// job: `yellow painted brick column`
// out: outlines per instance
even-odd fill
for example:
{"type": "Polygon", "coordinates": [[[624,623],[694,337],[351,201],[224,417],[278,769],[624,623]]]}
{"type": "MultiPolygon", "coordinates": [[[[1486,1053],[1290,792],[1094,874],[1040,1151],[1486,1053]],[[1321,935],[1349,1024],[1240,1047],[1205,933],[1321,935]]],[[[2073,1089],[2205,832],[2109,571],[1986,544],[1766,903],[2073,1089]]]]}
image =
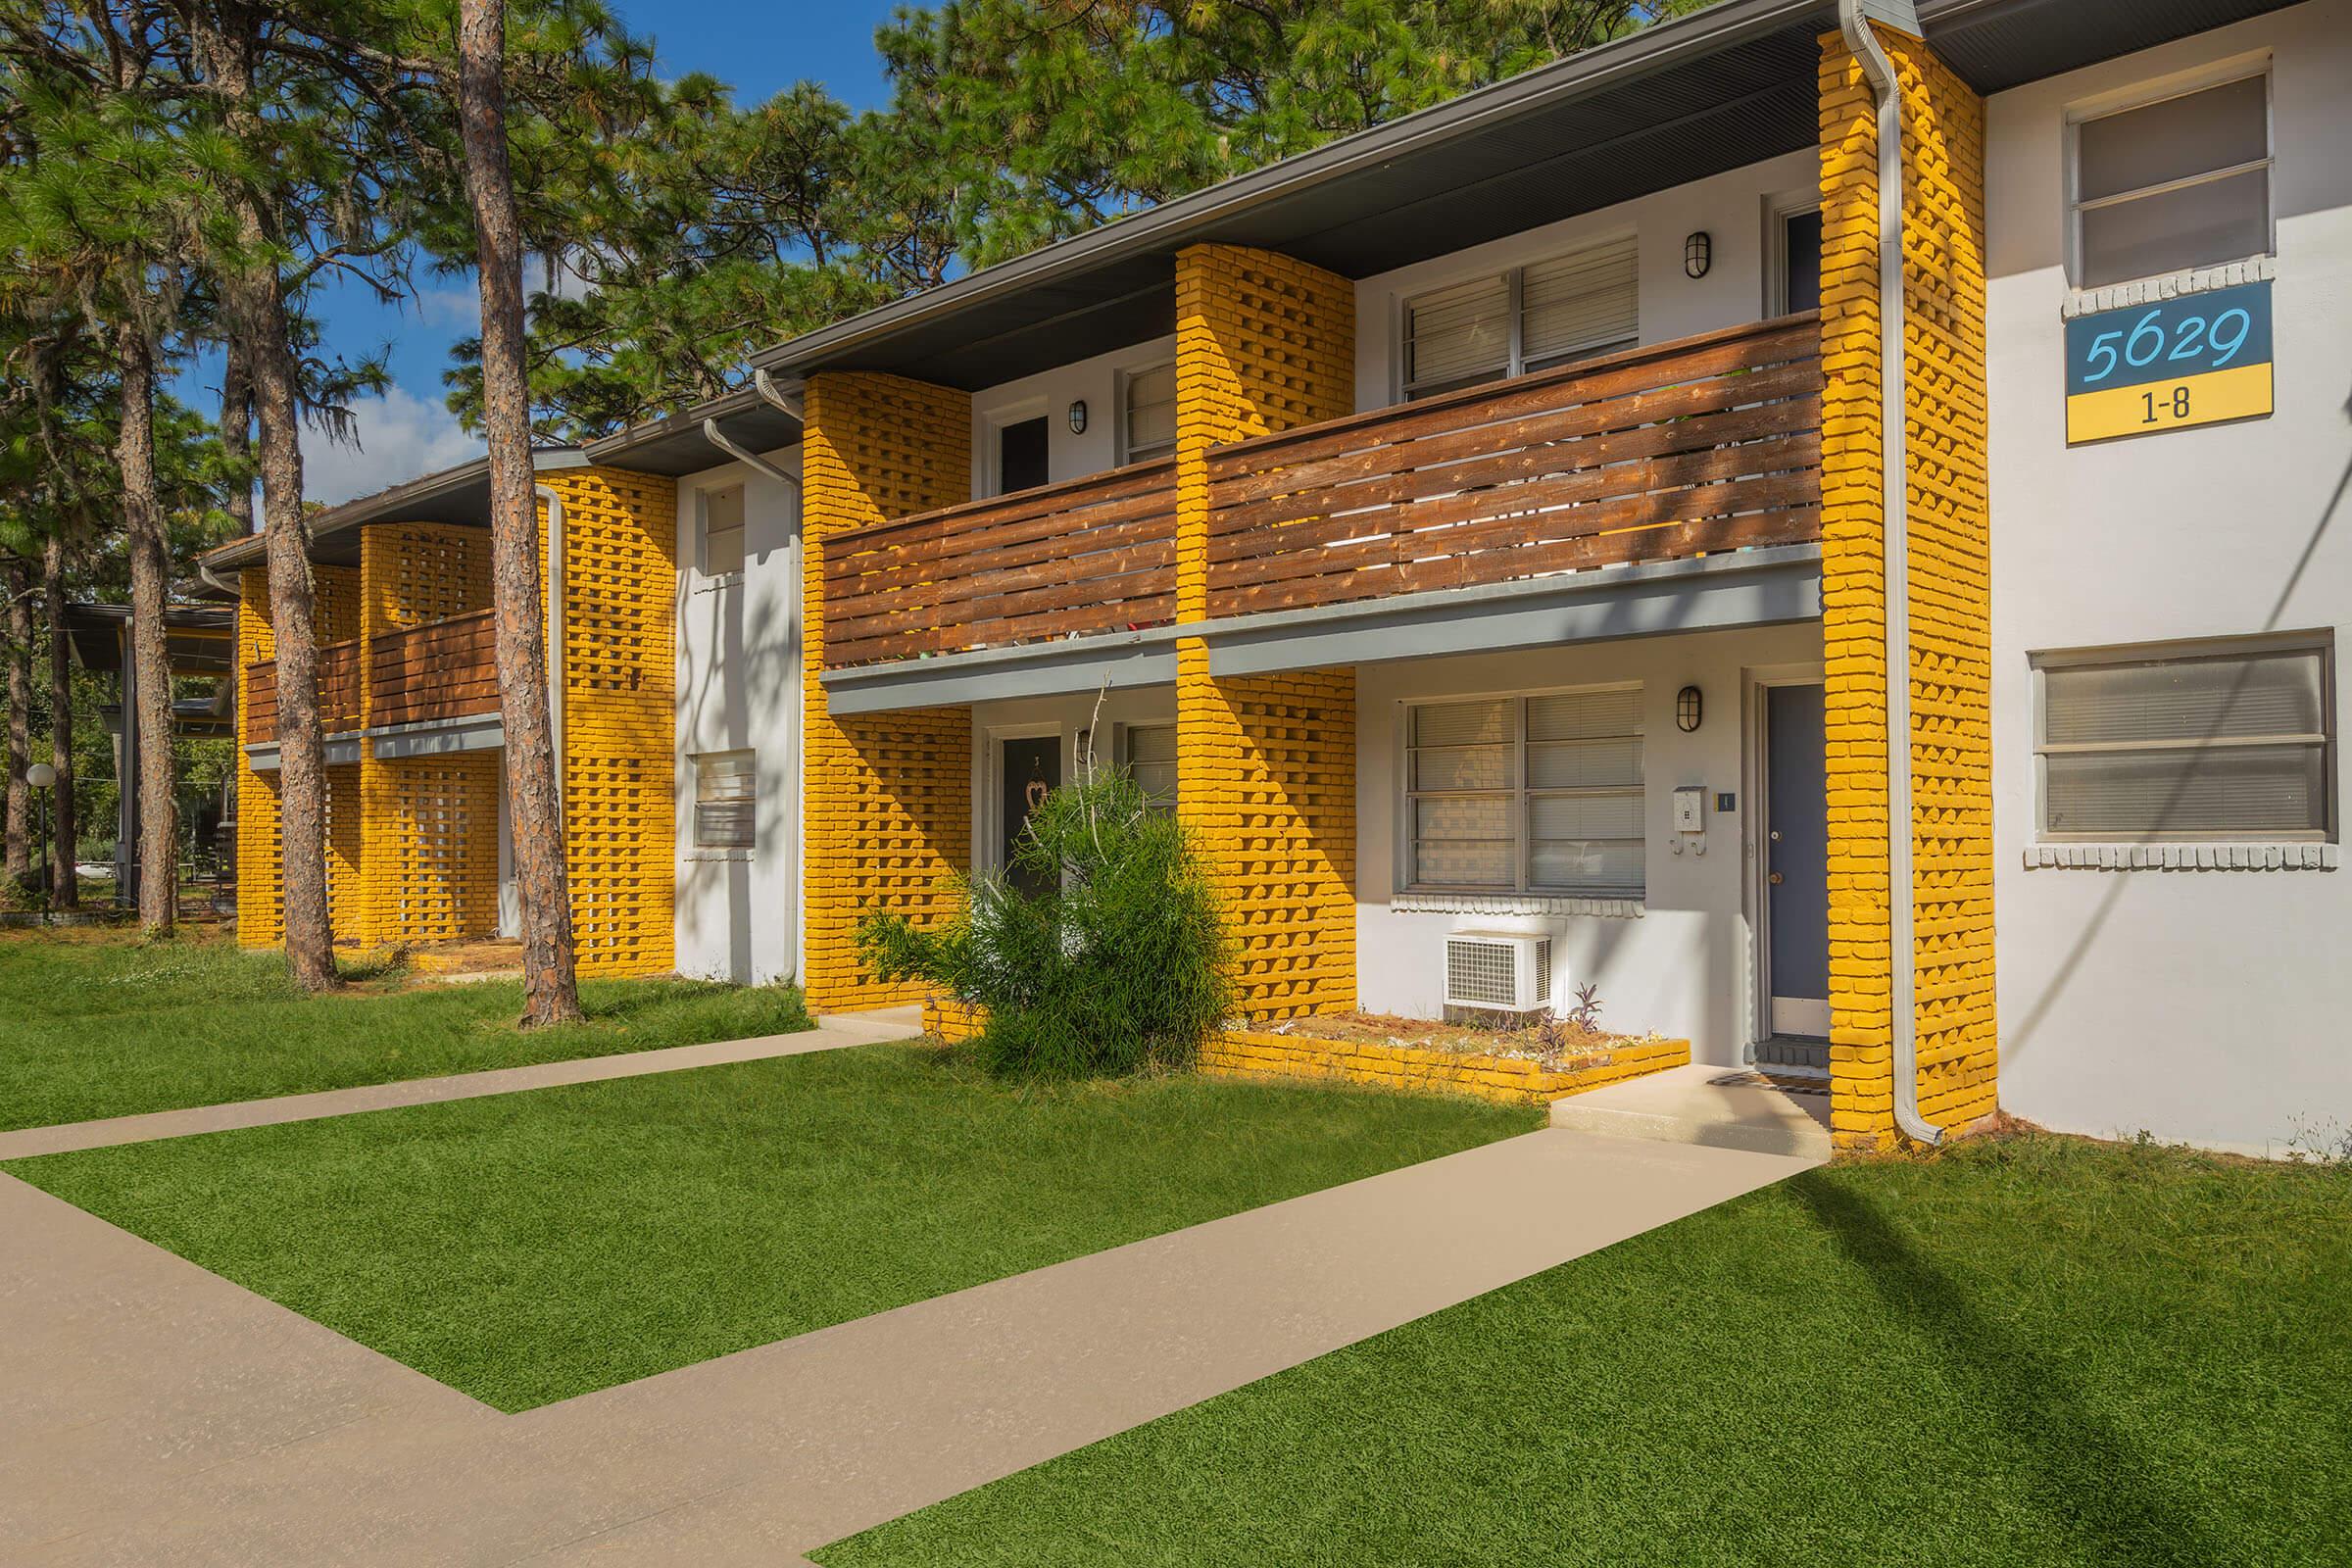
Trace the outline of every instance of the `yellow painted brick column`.
{"type": "Polygon", "coordinates": [[[673,968],[676,526],[673,480],[606,466],[545,472],[538,480],[562,496],[564,516],[563,778],[565,840],[577,963],[583,975],[663,974],[673,968]]]}
{"type": "Polygon", "coordinates": [[[276,650],[265,570],[256,568],[240,573],[235,643],[239,689],[236,737],[237,834],[234,848],[238,888],[238,944],[245,948],[271,948],[283,945],[282,815],[277,773],[254,768],[245,748],[252,741],[250,705],[244,670],[251,664],[273,658],[276,650]]]}
{"type": "Polygon", "coordinates": [[[933,924],[955,912],[951,879],[969,865],[971,724],[967,707],[838,717],[829,712],[823,688],[825,612],[823,566],[826,542],[845,530],[970,499],[970,399],[962,392],[895,376],[824,371],[809,378],[805,398],[804,483],[804,942],[806,989],[810,1005],[826,1011],[871,1008],[921,1000],[920,984],[878,985],[861,970],[855,948],[856,923],[869,910],[884,909],[933,924]]]}
{"type": "Polygon", "coordinates": [[[1915,943],[1911,955],[1891,954],[1888,922],[1886,610],[1878,285],[1876,121],[1866,78],[1838,34],[1824,36],[1820,82],[1823,248],[1825,641],[1830,855],[1833,1129],[1847,1147],[1879,1147],[1894,1140],[1890,964],[1914,964],[1921,1111],[1930,1122],[1953,1129],[1996,1108],[1990,783],[1989,527],[1987,479],[1982,100],[1917,40],[1880,29],[1900,77],[1904,127],[1906,471],[1909,518],[1915,943]]]}
{"type": "MultiPolygon", "coordinates": [[[[1187,636],[1178,645],[1179,813],[1202,846],[1233,945],[1237,1005],[1248,1018],[1273,1018],[1350,1008],[1354,1001],[1354,675],[1351,667],[1222,680],[1210,676],[1206,642],[1187,636]]],[[[1178,257],[1178,602],[1180,622],[1201,621],[1208,612],[1208,452],[1214,446],[1352,413],[1355,292],[1348,279],[1282,256],[1236,246],[1188,247],[1178,257]]]]}

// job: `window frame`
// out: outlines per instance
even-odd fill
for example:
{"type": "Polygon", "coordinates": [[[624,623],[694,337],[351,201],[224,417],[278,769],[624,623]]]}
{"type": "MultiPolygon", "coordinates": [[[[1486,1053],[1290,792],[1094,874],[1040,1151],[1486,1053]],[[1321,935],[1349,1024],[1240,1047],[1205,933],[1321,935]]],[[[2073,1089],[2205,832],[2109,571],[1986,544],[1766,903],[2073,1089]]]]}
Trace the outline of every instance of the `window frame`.
{"type": "Polygon", "coordinates": [[[1469,270],[1396,295],[1394,315],[1393,402],[1406,403],[1506,381],[1529,373],[1525,349],[1525,278],[1527,271],[1587,252],[1630,241],[1634,245],[1635,323],[1631,337],[1582,347],[1548,357],[1542,369],[1553,369],[1642,343],[1641,247],[1639,229],[1621,227],[1505,267],[1469,270]],[[1480,379],[1418,383],[1408,374],[1413,340],[1412,321],[1415,303],[1463,285],[1499,276],[1506,285],[1507,350],[1506,366],[1499,373],[1480,379]]]}
{"type": "Polygon", "coordinates": [[[1114,401],[1116,448],[1116,466],[1121,466],[1144,462],[1173,459],[1176,453],[1177,440],[1172,435],[1161,449],[1139,454],[1130,444],[1130,406],[1131,386],[1139,377],[1164,369],[1174,371],[1177,361],[1172,357],[1126,368],[1117,373],[1114,401]]]}
{"type": "Polygon", "coordinates": [[[708,585],[722,586],[742,580],[750,559],[748,543],[750,488],[747,481],[739,480],[704,486],[696,490],[695,572],[699,581],[708,585]],[[710,564],[711,504],[714,498],[729,493],[738,495],[743,518],[732,530],[739,538],[739,564],[722,571],[713,571],[710,564]]]}
{"type": "Polygon", "coordinates": [[[2134,643],[2029,653],[2031,675],[2031,747],[2034,771],[2034,842],[2046,845],[2124,844],[2297,844],[2336,842],[2338,767],[2335,647],[2331,629],[2299,632],[2134,643]],[[2052,756],[2200,750],[2225,746],[2288,746],[2320,749],[2322,822],[2318,828],[2296,830],[2251,829],[2154,830],[2132,835],[2055,830],[2049,827],[2048,760],[2052,756]],[[2146,665],[2239,659],[2267,654],[2314,655],[2319,661],[2321,732],[2244,737],[2210,736],[2195,742],[2047,742],[2047,675],[2051,670],[2146,665]]]}
{"type": "Polygon", "coordinates": [[[1398,701],[1396,729],[1396,840],[1393,884],[1397,895],[1607,900],[1641,905],[1647,899],[1649,847],[1649,733],[1645,683],[1634,680],[1417,697],[1398,701]],[[1641,781],[1631,786],[1528,786],[1528,705],[1538,699],[1561,696],[1582,696],[1633,692],[1641,702],[1642,729],[1632,737],[1641,743],[1641,781]],[[1531,872],[1532,804],[1537,798],[1631,796],[1639,802],[1642,882],[1635,889],[1537,884],[1531,872]],[[1494,702],[1509,703],[1512,716],[1508,784],[1493,790],[1421,790],[1413,788],[1413,715],[1418,709],[1494,702]],[[1416,882],[1417,803],[1425,798],[1499,798],[1511,801],[1512,885],[1416,882]]]}
{"type": "MultiPolygon", "coordinates": [[[[1171,739],[1171,754],[1165,765],[1179,769],[1181,764],[1179,723],[1175,717],[1138,721],[1122,721],[1117,731],[1117,766],[1141,787],[1141,781],[1135,774],[1135,737],[1139,731],[1168,731],[1171,739]]],[[[1148,801],[1153,810],[1173,814],[1177,808],[1180,773],[1178,779],[1172,779],[1165,800],[1146,793],[1148,801]]]]}
{"type": "Polygon", "coordinates": [[[1767,320],[1790,315],[1788,226],[1791,220],[1809,214],[1821,214],[1824,208],[1817,194],[1791,192],[1766,199],[1765,250],[1766,258],[1765,295],[1762,305],[1767,320]]]}
{"type": "MultiPolygon", "coordinates": [[[[760,793],[760,773],[757,748],[735,748],[722,751],[692,754],[689,845],[692,852],[706,854],[752,854],[757,853],[759,841],[758,813],[760,793]],[[747,759],[749,765],[744,774],[750,781],[750,792],[744,803],[749,806],[747,834],[742,842],[712,842],[705,838],[703,816],[706,765],[718,760],[747,759]]],[[[714,801],[709,804],[730,804],[714,801]]]]}
{"type": "Polygon", "coordinates": [[[2277,126],[2276,87],[2272,57],[2266,52],[2213,63],[2198,70],[2132,87],[2069,107],[2064,114],[2063,182],[2065,205],[2065,262],[2069,286],[2080,293],[2128,286],[2278,255],[2277,126]],[[2263,80],[2265,157],[2085,201],[2082,195],[2082,133],[2083,125],[2256,77],[2263,80]],[[2083,214],[2257,172],[2264,173],[2266,245],[2262,251],[2092,284],[2084,282],[2083,214]]]}

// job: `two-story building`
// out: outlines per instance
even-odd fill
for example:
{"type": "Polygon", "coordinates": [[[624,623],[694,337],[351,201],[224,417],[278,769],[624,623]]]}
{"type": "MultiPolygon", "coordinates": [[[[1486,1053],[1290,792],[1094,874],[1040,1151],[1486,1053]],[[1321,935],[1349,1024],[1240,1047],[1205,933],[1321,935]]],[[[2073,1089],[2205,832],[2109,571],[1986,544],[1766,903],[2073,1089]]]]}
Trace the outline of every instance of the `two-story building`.
{"type": "MultiPolygon", "coordinates": [[[[1700,1060],[1826,1078],[1839,1134],[1865,1144],[2008,1110],[2063,1128],[2267,1149],[2352,1112],[2352,1062],[2330,1026],[2352,996],[2327,956],[2352,924],[2338,855],[2334,627],[2352,602],[2340,513],[2352,465],[2352,1],[1729,0],[778,346],[717,418],[700,410],[552,462],[549,475],[638,473],[670,540],[641,635],[668,643],[663,909],[681,969],[801,979],[819,1009],[910,1001],[859,972],[853,928],[868,908],[940,912],[952,872],[1000,864],[1032,797],[1095,757],[1127,766],[1196,830],[1229,912],[1244,1008],[1257,1018],[1354,1008],[1425,1015],[1528,976],[1488,973],[1468,936],[1543,937],[1549,999],[1594,985],[1609,1024],[1690,1037],[1700,1060]]],[[[565,725],[587,724],[601,698],[564,689],[565,725]]]]}

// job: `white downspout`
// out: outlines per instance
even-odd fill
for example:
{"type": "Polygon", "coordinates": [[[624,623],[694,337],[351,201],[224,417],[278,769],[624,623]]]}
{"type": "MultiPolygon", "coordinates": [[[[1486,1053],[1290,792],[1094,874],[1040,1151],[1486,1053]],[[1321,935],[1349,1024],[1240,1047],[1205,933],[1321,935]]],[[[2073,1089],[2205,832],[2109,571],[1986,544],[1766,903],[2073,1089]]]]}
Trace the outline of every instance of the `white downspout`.
{"type": "Polygon", "coordinates": [[[534,494],[545,504],[548,540],[546,582],[546,657],[552,747],[558,790],[559,823],[564,809],[565,742],[564,718],[564,630],[566,623],[564,607],[564,514],[561,496],[549,486],[534,483],[534,494]]]}
{"type": "Polygon", "coordinates": [[[1900,86],[1895,68],[1870,26],[1871,14],[1914,37],[1924,36],[1910,0],[1838,0],[1838,18],[1843,40],[1856,57],[1876,100],[1882,410],[1883,533],[1888,791],[1890,1019],[1895,1118],[1904,1136],[1932,1148],[1943,1141],[1943,1131],[1926,1121],[1919,1110],[1917,1078],[1915,886],[1911,739],[1910,642],[1903,279],[1904,275],[1900,86]]]}

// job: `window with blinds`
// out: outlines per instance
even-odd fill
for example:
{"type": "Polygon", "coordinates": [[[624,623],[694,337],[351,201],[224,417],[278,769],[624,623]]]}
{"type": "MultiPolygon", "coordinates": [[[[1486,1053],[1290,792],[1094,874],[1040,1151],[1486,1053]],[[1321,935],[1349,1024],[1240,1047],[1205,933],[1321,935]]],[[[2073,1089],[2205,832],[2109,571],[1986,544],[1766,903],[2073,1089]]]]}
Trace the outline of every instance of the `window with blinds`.
{"type": "Polygon", "coordinates": [[[1121,382],[1123,462],[1136,463],[1172,455],[1176,446],[1177,368],[1171,363],[1128,373],[1121,382]]]}
{"type": "Polygon", "coordinates": [[[2296,645],[2171,651],[2158,658],[2131,650],[2036,660],[2039,690],[2036,744],[2043,836],[2049,840],[2323,839],[2331,831],[2333,754],[2331,648],[2325,640],[2296,645]]]}
{"type": "Polygon", "coordinates": [[[1404,395],[1416,398],[1561,365],[1635,343],[1638,336],[1638,246],[1630,233],[1554,259],[1435,290],[1405,302],[1402,352],[1404,395]]]}
{"type": "Polygon", "coordinates": [[[699,849],[753,849],[756,843],[757,781],[756,752],[749,751],[698,755],[694,760],[693,844],[699,849]]]}
{"type": "Polygon", "coordinates": [[[1126,729],[1124,765],[1154,810],[1174,811],[1177,793],[1177,725],[1171,724],[1132,725],[1126,729]]]}
{"type": "Polygon", "coordinates": [[[1404,806],[1406,856],[1402,879],[1406,891],[1495,892],[1640,898],[1645,886],[1642,688],[1614,688],[1416,705],[1407,710],[1404,806]]]}
{"type": "Polygon", "coordinates": [[[2076,287],[2092,288],[2265,255],[2272,251],[2271,145],[2268,74],[2259,74],[2080,122],[2074,128],[2073,205],[2076,287]]]}

